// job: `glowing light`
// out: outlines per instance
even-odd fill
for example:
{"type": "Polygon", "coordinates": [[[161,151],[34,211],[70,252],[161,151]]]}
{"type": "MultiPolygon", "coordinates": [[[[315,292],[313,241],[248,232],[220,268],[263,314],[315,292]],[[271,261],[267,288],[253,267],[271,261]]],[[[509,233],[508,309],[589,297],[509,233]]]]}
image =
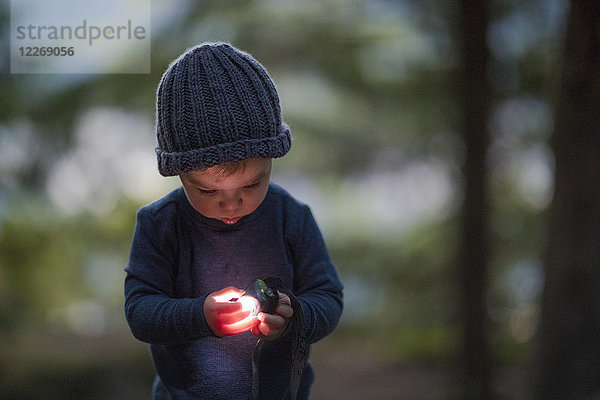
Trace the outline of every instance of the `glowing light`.
{"type": "Polygon", "coordinates": [[[259,303],[255,298],[247,296],[241,296],[238,301],[242,304],[242,311],[244,315],[248,313],[243,319],[233,324],[227,325],[227,327],[237,331],[239,330],[244,331],[252,329],[258,321],[257,315],[259,311],[259,303]]]}
{"type": "Polygon", "coordinates": [[[240,320],[236,322],[222,326],[222,330],[230,334],[236,334],[250,330],[258,323],[259,303],[257,299],[249,296],[241,296],[239,291],[230,290],[215,296],[214,297],[215,301],[221,303],[229,303],[233,299],[241,304],[242,308],[240,312],[240,320]]]}
{"type": "Polygon", "coordinates": [[[242,311],[249,312],[249,316],[255,316],[258,314],[259,310],[259,304],[258,300],[253,297],[247,296],[241,296],[238,301],[242,304],[242,311]]]}
{"type": "Polygon", "coordinates": [[[234,290],[228,290],[218,295],[214,295],[213,297],[215,301],[221,303],[225,303],[229,302],[232,298],[236,298],[240,296],[239,292],[234,290]]]}

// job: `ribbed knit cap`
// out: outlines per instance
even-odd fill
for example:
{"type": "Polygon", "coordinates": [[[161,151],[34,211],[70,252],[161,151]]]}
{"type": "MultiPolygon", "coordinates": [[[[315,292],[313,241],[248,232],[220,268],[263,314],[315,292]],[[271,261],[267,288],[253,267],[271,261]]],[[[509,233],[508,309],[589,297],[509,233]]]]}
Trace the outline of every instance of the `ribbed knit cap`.
{"type": "Polygon", "coordinates": [[[286,154],[290,148],[292,139],[289,128],[282,120],[278,94],[272,81],[264,67],[250,55],[225,43],[205,43],[188,50],[172,63],[163,75],[157,90],[156,113],[156,131],[158,143],[156,150],[159,172],[164,176],[171,176],[220,164],[240,161],[251,158],[278,158],[286,154]]]}

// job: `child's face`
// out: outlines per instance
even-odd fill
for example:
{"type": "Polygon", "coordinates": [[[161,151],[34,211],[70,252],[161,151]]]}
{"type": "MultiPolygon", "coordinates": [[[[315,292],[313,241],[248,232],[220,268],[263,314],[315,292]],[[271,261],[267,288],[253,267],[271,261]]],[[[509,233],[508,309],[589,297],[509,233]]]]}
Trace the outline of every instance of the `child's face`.
{"type": "Polygon", "coordinates": [[[252,213],[263,201],[267,193],[271,170],[271,159],[266,158],[247,159],[246,167],[240,169],[228,176],[223,176],[223,172],[212,168],[181,174],[180,177],[187,197],[194,209],[206,217],[218,219],[227,224],[235,224],[241,218],[252,213]]]}

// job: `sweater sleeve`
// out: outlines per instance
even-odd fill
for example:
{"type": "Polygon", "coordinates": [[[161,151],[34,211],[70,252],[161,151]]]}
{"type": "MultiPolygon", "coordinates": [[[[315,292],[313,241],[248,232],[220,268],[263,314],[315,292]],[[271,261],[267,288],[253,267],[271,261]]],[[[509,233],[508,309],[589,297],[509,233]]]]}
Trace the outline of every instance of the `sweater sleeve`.
{"type": "Polygon", "coordinates": [[[343,307],[343,297],[342,293],[343,287],[336,270],[331,260],[322,235],[313,216],[308,207],[304,206],[299,220],[299,224],[291,235],[293,241],[290,245],[292,257],[294,262],[294,292],[302,309],[308,343],[314,343],[333,331],[340,319],[343,307]]]}
{"type": "Polygon", "coordinates": [[[178,236],[174,218],[165,218],[165,215],[157,215],[156,210],[145,208],[138,212],[136,225],[128,265],[125,269],[127,275],[125,281],[125,315],[133,335],[140,341],[155,344],[178,344],[213,334],[204,319],[203,306],[205,296],[197,298],[174,298],[174,282],[176,271],[177,248],[176,241],[178,236]]]}

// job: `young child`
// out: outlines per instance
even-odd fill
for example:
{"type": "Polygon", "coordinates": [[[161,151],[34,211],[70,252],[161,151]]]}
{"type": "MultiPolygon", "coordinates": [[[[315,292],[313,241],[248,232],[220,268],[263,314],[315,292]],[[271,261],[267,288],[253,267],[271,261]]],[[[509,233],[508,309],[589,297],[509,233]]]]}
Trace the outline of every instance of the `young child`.
{"type": "Polygon", "coordinates": [[[278,95],[271,79],[262,65],[248,54],[224,43],[206,43],[190,49],[169,65],[158,86],[156,106],[157,155],[159,171],[164,176],[179,176],[183,186],[161,199],[139,210],[125,281],[125,314],[133,335],[139,340],[149,343],[157,375],[152,390],[152,399],[290,399],[296,397],[307,400],[314,376],[310,363],[303,364],[303,372],[294,378],[295,337],[300,331],[308,346],[333,331],[342,313],[342,285],[311,211],[280,187],[270,182],[271,160],[285,155],[292,145],[289,127],[282,120],[278,95]],[[280,290],[277,308],[273,314],[261,313],[253,317],[238,298],[251,281],[277,276],[290,291],[280,290]],[[255,347],[258,339],[262,339],[260,347],[255,347]]]}

